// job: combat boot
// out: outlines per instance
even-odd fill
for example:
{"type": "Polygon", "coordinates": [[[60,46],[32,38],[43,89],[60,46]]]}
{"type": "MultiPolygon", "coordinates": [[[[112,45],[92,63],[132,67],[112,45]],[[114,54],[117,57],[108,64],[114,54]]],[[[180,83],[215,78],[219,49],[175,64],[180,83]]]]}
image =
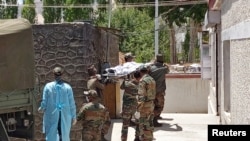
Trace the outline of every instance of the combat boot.
{"type": "Polygon", "coordinates": [[[159,115],[154,118],[158,119],[164,119],[159,115]]]}
{"type": "Polygon", "coordinates": [[[157,121],[159,120],[155,118],[154,119],[153,121],[154,127],[161,127],[163,125],[157,121]]]}

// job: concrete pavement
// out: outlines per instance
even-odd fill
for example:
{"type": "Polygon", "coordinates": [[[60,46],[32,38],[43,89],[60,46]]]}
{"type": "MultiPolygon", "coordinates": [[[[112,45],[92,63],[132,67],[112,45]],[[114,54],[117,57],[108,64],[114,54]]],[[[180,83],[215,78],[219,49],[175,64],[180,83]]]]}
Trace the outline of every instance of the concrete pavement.
{"type": "MultiPolygon", "coordinates": [[[[158,121],[163,124],[163,125],[164,126],[155,128],[154,133],[154,138],[158,141],[207,141],[207,125],[210,124],[219,124],[219,117],[211,114],[197,114],[187,113],[189,114],[183,113],[167,113],[160,115],[164,118],[158,121]]],[[[112,119],[112,123],[111,128],[108,135],[106,135],[106,138],[110,141],[120,141],[122,123],[122,119],[112,119]]],[[[134,139],[134,135],[135,131],[134,127],[129,127],[128,140],[126,141],[133,141],[134,139]]]]}

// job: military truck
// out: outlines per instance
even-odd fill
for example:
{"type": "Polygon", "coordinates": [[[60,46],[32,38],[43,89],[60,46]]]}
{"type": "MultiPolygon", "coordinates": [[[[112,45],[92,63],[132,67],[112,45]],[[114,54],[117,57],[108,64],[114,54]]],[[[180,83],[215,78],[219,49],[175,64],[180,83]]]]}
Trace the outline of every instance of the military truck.
{"type": "Polygon", "coordinates": [[[2,140],[6,141],[6,135],[8,138],[11,137],[22,138],[30,140],[34,139],[34,114],[36,111],[36,96],[39,91],[36,84],[35,71],[34,51],[33,44],[32,27],[28,20],[24,19],[7,19],[5,20],[0,20],[0,116],[1,122],[0,131],[1,129],[0,137],[0,141],[2,140]]]}

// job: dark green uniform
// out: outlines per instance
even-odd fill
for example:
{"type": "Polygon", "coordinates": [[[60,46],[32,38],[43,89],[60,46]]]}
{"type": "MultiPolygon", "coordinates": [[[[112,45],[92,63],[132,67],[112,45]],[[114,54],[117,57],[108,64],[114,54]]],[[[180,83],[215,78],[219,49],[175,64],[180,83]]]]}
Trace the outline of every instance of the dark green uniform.
{"type": "Polygon", "coordinates": [[[168,67],[162,63],[157,62],[151,66],[149,75],[152,76],[156,82],[156,97],[154,103],[155,101],[154,115],[155,117],[159,117],[162,111],[163,111],[165,99],[165,98],[166,83],[165,78],[166,80],[165,75],[170,72],[169,71],[168,67]]]}

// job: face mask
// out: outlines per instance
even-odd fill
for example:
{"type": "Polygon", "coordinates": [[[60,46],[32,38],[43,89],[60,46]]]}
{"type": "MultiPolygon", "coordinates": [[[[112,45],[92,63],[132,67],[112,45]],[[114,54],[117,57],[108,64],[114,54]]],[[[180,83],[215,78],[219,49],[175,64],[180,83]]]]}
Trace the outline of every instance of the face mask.
{"type": "Polygon", "coordinates": [[[55,79],[57,82],[61,82],[62,80],[61,81],[61,76],[57,75],[55,75],[55,79]]]}

